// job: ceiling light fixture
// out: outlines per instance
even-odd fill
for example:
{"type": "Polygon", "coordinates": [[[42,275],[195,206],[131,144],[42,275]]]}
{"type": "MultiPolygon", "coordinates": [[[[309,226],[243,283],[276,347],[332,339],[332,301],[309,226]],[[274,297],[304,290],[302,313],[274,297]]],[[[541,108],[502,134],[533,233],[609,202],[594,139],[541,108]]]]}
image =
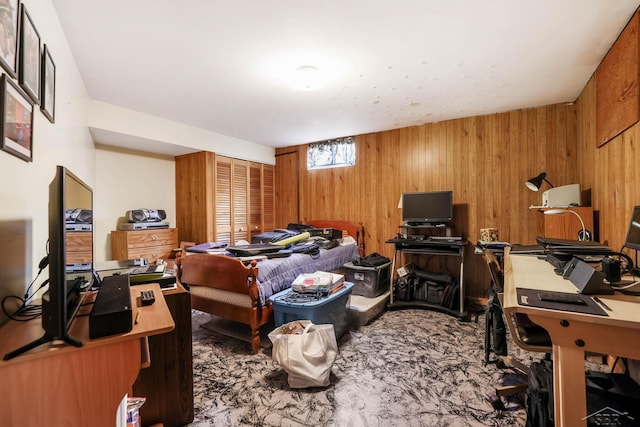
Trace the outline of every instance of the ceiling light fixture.
{"type": "Polygon", "coordinates": [[[321,76],[319,70],[315,66],[309,65],[305,65],[297,68],[294,78],[294,83],[296,87],[301,89],[308,90],[313,90],[317,89],[322,85],[321,76]]]}

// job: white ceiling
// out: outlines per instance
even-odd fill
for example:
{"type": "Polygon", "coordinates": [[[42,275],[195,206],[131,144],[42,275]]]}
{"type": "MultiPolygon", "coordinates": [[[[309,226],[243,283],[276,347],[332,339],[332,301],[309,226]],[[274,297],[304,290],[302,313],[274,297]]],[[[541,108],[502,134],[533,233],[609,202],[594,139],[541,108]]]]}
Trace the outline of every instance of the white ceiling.
{"type": "Polygon", "coordinates": [[[186,0],[52,0],[91,98],[96,100],[253,142],[276,147],[423,124],[455,118],[574,101],[639,4],[640,0],[399,0],[395,1],[373,0],[186,0]],[[326,81],[316,91],[292,88],[296,68],[307,65],[315,66],[326,81]]]}

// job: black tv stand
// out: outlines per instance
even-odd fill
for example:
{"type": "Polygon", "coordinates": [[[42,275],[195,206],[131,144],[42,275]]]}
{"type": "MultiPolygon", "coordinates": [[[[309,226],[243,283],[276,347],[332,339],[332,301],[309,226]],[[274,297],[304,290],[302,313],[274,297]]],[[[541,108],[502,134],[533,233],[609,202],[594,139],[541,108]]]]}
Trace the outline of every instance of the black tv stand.
{"type": "Polygon", "coordinates": [[[83,343],[68,335],[61,337],[55,337],[47,333],[45,333],[42,337],[27,344],[19,348],[4,355],[3,360],[9,360],[26,352],[43,344],[57,340],[61,340],[67,343],[76,347],[82,347],[83,343]]]}
{"type": "Polygon", "coordinates": [[[464,261],[464,251],[469,241],[461,236],[436,236],[412,235],[410,231],[423,228],[443,228],[445,225],[424,224],[415,226],[404,224],[399,227],[405,229],[406,236],[401,234],[396,238],[388,239],[386,243],[394,244],[394,252],[391,270],[391,274],[389,310],[415,308],[435,310],[457,317],[461,320],[468,321],[468,315],[464,305],[465,300],[464,261]],[[458,278],[460,285],[458,309],[450,309],[440,304],[430,303],[426,301],[413,299],[405,300],[399,300],[395,295],[397,279],[393,276],[397,274],[396,265],[405,265],[404,254],[438,256],[451,256],[458,257],[460,269],[458,278]]]}

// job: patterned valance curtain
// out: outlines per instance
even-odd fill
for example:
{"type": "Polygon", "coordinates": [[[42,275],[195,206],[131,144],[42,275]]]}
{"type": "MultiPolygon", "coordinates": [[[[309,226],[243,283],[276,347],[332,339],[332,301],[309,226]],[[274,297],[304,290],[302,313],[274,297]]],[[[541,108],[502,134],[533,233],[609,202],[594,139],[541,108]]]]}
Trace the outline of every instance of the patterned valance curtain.
{"type": "Polygon", "coordinates": [[[325,168],[351,166],[355,164],[355,141],[354,137],[347,137],[308,144],[307,157],[307,166],[309,170],[325,168]]]}

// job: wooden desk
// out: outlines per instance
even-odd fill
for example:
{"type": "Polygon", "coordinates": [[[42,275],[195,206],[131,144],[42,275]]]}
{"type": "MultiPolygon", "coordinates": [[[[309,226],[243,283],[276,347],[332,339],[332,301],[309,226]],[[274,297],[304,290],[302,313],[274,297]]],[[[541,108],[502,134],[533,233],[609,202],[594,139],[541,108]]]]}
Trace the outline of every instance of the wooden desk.
{"type": "Polygon", "coordinates": [[[179,283],[176,290],[163,290],[165,300],[174,319],[175,329],[171,332],[160,335],[149,337],[149,350],[152,357],[152,362],[150,366],[141,370],[133,386],[134,396],[146,397],[146,401],[140,410],[140,414],[143,426],[150,426],[161,422],[165,427],[187,425],[193,421],[194,417],[192,338],[191,309],[191,296],[179,283]]]}
{"type": "Polygon", "coordinates": [[[512,255],[506,254],[505,259],[504,312],[508,315],[514,312],[526,313],[532,321],[543,327],[549,332],[553,343],[555,426],[587,426],[587,419],[585,373],[584,361],[586,352],[609,354],[636,359],[640,359],[640,341],[638,337],[640,333],[640,298],[620,294],[599,296],[612,310],[607,312],[608,316],[601,316],[538,308],[521,305],[517,302],[516,288],[525,288],[577,293],[577,289],[571,282],[554,273],[552,266],[545,261],[538,259],[534,256],[512,255]]]}
{"type": "MultiPolygon", "coordinates": [[[[0,378],[4,384],[0,388],[0,425],[51,426],[59,425],[72,426],[101,426],[112,427],[116,425],[116,411],[125,394],[129,393],[136,378],[147,349],[146,337],[171,331],[175,326],[158,284],[131,287],[131,295],[134,308],[132,316],[141,311],[139,322],[127,333],[89,340],[88,316],[76,316],[69,334],[83,342],[83,346],[79,348],[57,342],[44,344],[9,361],[0,361],[0,378]],[[153,289],[157,300],[153,305],[141,307],[139,295],[142,289],[153,289]]],[[[42,336],[41,317],[27,322],[10,321],[0,329],[0,351],[2,355],[42,336]]],[[[90,311],[90,305],[82,308],[82,313],[90,311]]]]}

